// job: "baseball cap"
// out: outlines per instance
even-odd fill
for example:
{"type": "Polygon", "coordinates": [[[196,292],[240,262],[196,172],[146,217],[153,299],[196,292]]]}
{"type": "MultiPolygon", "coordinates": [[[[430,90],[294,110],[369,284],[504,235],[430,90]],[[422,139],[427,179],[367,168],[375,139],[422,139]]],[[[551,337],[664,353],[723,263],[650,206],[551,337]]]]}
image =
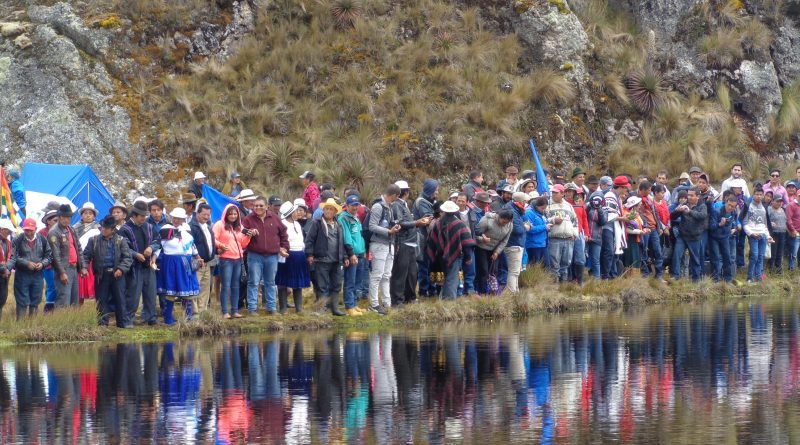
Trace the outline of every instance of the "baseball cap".
{"type": "Polygon", "coordinates": [[[310,171],[306,171],[301,175],[298,177],[301,179],[313,178],[314,177],[314,173],[310,171]]]}
{"type": "Polygon", "coordinates": [[[360,205],[360,199],[358,195],[348,195],[346,199],[346,205],[350,206],[351,205],[360,205]]]}
{"type": "Polygon", "coordinates": [[[631,185],[627,177],[623,175],[618,175],[620,176],[615,177],[613,183],[614,187],[630,187],[631,185]]]}
{"type": "Polygon", "coordinates": [[[281,205],[283,201],[282,200],[281,198],[276,195],[271,195],[268,201],[269,205],[281,205]]]}
{"type": "Polygon", "coordinates": [[[554,193],[564,193],[565,189],[565,187],[561,184],[556,184],[551,187],[551,192],[554,193]]]}
{"type": "Polygon", "coordinates": [[[403,180],[399,180],[394,184],[397,186],[402,190],[403,189],[410,189],[408,182],[403,180]]]}

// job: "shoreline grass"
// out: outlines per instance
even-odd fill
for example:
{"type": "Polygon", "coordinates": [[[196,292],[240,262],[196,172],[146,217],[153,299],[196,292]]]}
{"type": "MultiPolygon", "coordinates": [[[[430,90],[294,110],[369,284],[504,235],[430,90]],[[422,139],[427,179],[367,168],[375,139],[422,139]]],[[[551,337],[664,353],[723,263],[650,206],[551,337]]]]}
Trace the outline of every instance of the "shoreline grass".
{"type": "Polygon", "coordinates": [[[685,280],[664,282],[660,280],[644,278],[635,273],[614,281],[588,280],[582,287],[575,284],[555,285],[546,271],[537,268],[524,272],[520,282],[527,286],[517,295],[506,294],[493,297],[471,296],[452,301],[426,300],[394,309],[386,316],[370,313],[357,317],[333,317],[319,302],[311,303],[302,314],[262,315],[235,320],[225,320],[213,309],[200,314],[191,322],[179,315],[176,326],[144,326],[123,330],[112,327],[97,327],[93,304],[86,304],[79,308],[67,309],[17,322],[6,316],[0,324],[0,345],[32,343],[83,342],[145,342],[207,337],[216,338],[287,331],[311,331],[328,330],[339,331],[381,329],[395,327],[408,327],[448,322],[523,319],[536,314],[616,309],[639,306],[767,297],[794,297],[800,289],[800,276],[788,275],[771,277],[756,286],[713,283],[709,278],[696,283],[685,280]]]}

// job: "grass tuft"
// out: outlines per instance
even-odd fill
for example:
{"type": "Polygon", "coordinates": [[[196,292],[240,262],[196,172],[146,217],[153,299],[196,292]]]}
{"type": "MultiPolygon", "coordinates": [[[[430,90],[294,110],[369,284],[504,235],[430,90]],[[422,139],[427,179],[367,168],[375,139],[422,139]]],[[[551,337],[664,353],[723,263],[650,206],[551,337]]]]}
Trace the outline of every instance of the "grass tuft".
{"type": "Polygon", "coordinates": [[[19,321],[14,320],[10,314],[0,324],[0,332],[10,337],[14,343],[67,342],[95,341],[104,337],[109,329],[98,326],[97,314],[94,304],[88,303],[80,307],[57,310],[45,315],[41,314],[30,318],[24,318],[19,321]]]}

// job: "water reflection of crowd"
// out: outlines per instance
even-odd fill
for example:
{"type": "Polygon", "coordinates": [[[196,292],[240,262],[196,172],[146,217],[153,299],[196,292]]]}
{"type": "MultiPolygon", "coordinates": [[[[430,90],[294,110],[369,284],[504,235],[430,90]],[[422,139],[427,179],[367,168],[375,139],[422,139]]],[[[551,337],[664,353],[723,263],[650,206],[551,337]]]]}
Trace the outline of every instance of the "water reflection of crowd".
{"type": "MultiPolygon", "coordinates": [[[[514,334],[424,336],[356,333],[277,338],[261,342],[229,340],[217,343],[192,342],[104,346],[97,351],[96,362],[77,369],[49,365],[47,360],[35,358],[3,358],[0,378],[0,443],[20,442],[131,443],[156,441],[166,443],[316,442],[383,443],[418,441],[437,443],[466,438],[472,442],[525,441],[548,443],[563,438],[591,442],[612,438],[634,443],[652,434],[679,433],[682,421],[710,422],[709,441],[732,423],[709,417],[721,415],[761,418],[797,400],[800,384],[799,323],[797,310],[767,311],[762,305],[728,307],[649,320],[643,335],[617,327],[602,329],[578,323],[550,334],[544,342],[523,329],[514,334]]],[[[753,422],[739,435],[785,435],[790,424],[753,422]]]]}

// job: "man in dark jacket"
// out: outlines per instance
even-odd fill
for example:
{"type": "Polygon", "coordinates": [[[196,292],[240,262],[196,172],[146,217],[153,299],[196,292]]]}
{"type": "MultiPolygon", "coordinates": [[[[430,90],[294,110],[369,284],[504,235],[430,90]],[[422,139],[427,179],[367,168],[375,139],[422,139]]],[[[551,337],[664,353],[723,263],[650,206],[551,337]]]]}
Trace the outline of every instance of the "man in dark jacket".
{"type": "Polygon", "coordinates": [[[209,307],[211,294],[212,278],[212,272],[217,263],[217,258],[215,248],[215,241],[210,221],[211,217],[211,209],[209,205],[201,202],[198,206],[195,218],[189,224],[191,232],[193,238],[201,260],[199,269],[196,272],[200,287],[200,293],[194,300],[195,312],[206,311],[209,307]]]}
{"type": "Polygon", "coordinates": [[[276,310],[276,295],[275,280],[279,256],[288,257],[289,244],[287,231],[286,227],[277,215],[267,208],[267,199],[258,196],[253,205],[254,212],[246,217],[241,221],[245,231],[251,233],[251,240],[246,250],[248,267],[247,304],[250,313],[255,314],[257,310],[259,286],[263,277],[264,287],[264,297],[266,309],[269,314],[274,314],[276,310]]]}
{"type": "MultiPolygon", "coordinates": [[[[675,208],[673,213],[681,215],[679,227],[680,235],[683,239],[686,247],[689,251],[690,257],[690,276],[693,282],[699,281],[701,277],[704,254],[702,251],[702,245],[701,236],[708,228],[708,216],[706,204],[699,202],[700,198],[700,190],[696,186],[690,188],[687,193],[688,202],[675,208]]],[[[681,258],[684,254],[684,249],[676,250],[673,254],[681,258]]]]}
{"type": "Polygon", "coordinates": [[[392,306],[396,306],[416,301],[417,270],[418,272],[417,251],[425,247],[419,245],[418,237],[419,233],[418,228],[427,227],[431,219],[425,217],[415,220],[412,213],[409,209],[407,201],[410,193],[407,181],[399,181],[394,184],[400,187],[400,196],[391,204],[391,208],[394,220],[402,228],[395,236],[396,245],[390,282],[390,291],[392,306]]]}
{"type": "Polygon", "coordinates": [[[132,323],[128,322],[124,297],[125,289],[125,275],[133,264],[133,260],[126,239],[116,233],[116,224],[114,218],[108,215],[101,222],[101,234],[91,238],[82,254],[87,264],[91,262],[95,280],[95,290],[97,298],[97,308],[99,315],[99,325],[108,326],[108,316],[110,312],[110,304],[113,300],[116,325],[119,329],[133,327],[132,323]]]}
{"type": "MultiPolygon", "coordinates": [[[[416,199],[412,208],[413,216],[415,220],[419,220],[425,217],[432,219],[434,212],[433,208],[436,201],[439,189],[439,182],[434,179],[428,178],[423,183],[422,195],[416,199]]],[[[430,281],[430,263],[426,255],[422,255],[420,250],[420,255],[417,256],[418,269],[419,297],[435,296],[430,281]]],[[[419,241],[422,247],[427,240],[429,230],[429,226],[424,226],[417,229],[420,234],[419,241]]]]}
{"type": "Polygon", "coordinates": [[[482,187],[483,181],[483,173],[479,170],[475,170],[469,173],[469,182],[463,186],[463,190],[467,195],[468,201],[473,201],[475,194],[479,193],[484,191],[482,187]]]}
{"type": "Polygon", "coordinates": [[[711,255],[713,277],[715,282],[719,282],[721,277],[725,281],[730,283],[733,279],[734,263],[733,258],[730,253],[730,239],[736,231],[737,222],[737,197],[732,194],[722,202],[718,202],[713,204],[711,209],[709,221],[709,244],[711,255]]]}
{"type": "Polygon", "coordinates": [[[349,244],[344,244],[343,227],[336,217],[341,210],[333,198],[319,204],[323,211],[323,217],[312,221],[305,239],[305,252],[309,265],[315,265],[317,286],[322,298],[329,298],[329,304],[332,314],[336,316],[345,315],[339,309],[339,293],[341,289],[342,275],[342,266],[347,269],[351,263],[357,264],[358,260],[349,244]]]}
{"type": "Polygon", "coordinates": [[[29,316],[34,315],[41,301],[43,286],[43,270],[50,265],[52,256],[50,244],[44,237],[36,232],[36,221],[29,218],[23,221],[23,234],[16,237],[12,243],[12,255],[6,266],[7,270],[15,270],[14,293],[16,304],[16,316],[18,320],[27,314],[29,316]]]}
{"type": "Polygon", "coordinates": [[[53,256],[52,261],[56,279],[56,288],[57,294],[55,304],[56,308],[78,305],[79,301],[78,286],[78,274],[84,276],[88,273],[83,260],[82,251],[78,237],[71,226],[71,220],[74,213],[68,204],[62,204],[58,210],[58,223],[48,232],[48,240],[51,246],[53,256]]]}
{"type": "Polygon", "coordinates": [[[152,225],[146,222],[149,213],[146,205],[142,200],[134,203],[129,213],[130,217],[119,230],[119,234],[127,240],[133,260],[133,264],[126,275],[126,291],[125,295],[128,323],[133,324],[141,299],[142,305],[141,318],[143,323],[153,325],[157,323],[156,302],[156,276],[155,271],[151,266],[153,253],[160,248],[159,234],[152,225]]]}

